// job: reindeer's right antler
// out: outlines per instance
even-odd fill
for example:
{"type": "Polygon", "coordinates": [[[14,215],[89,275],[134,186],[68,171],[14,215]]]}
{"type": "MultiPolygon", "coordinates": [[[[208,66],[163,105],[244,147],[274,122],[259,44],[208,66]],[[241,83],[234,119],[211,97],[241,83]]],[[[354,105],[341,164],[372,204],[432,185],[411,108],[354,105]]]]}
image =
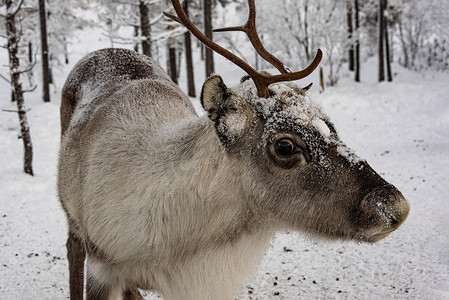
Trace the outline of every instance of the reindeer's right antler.
{"type": "Polygon", "coordinates": [[[219,29],[214,31],[242,31],[246,33],[258,53],[266,60],[278,69],[283,74],[277,75],[266,75],[257,71],[244,61],[229,51],[214,42],[203,34],[188,18],[178,0],[171,0],[177,16],[164,12],[165,15],[183,25],[206,46],[228,59],[245,71],[253,80],[258,91],[258,96],[265,98],[269,97],[269,93],[268,89],[269,85],[277,82],[298,80],[310,75],[318,65],[322,57],[322,52],[318,49],[316,56],[310,65],[303,70],[291,73],[280,60],[266,50],[259,39],[256,29],[255,22],[255,5],[254,0],[248,0],[249,8],[249,16],[246,25],[238,27],[232,27],[219,29]]]}
{"type": "Polygon", "coordinates": [[[222,28],[213,30],[214,32],[237,31],[241,31],[245,33],[248,37],[253,46],[259,55],[263,58],[268,62],[277,68],[283,74],[292,72],[287,68],[284,65],[280,60],[266,50],[261,41],[258,35],[256,25],[256,15],[255,0],[248,0],[249,9],[249,13],[247,22],[244,26],[222,28]]]}

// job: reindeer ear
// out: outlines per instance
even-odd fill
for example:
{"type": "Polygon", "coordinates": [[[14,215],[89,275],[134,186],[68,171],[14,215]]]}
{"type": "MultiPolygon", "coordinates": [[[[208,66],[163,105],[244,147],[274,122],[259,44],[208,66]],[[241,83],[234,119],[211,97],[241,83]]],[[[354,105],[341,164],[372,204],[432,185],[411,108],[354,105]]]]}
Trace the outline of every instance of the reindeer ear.
{"type": "Polygon", "coordinates": [[[206,80],[202,88],[200,100],[203,107],[208,113],[210,120],[216,121],[219,117],[223,111],[226,99],[226,94],[227,88],[223,81],[221,77],[217,75],[213,75],[206,80]]]}
{"type": "Polygon", "coordinates": [[[209,119],[215,123],[216,133],[222,145],[225,149],[229,149],[237,141],[238,141],[244,132],[247,125],[248,117],[246,112],[241,105],[237,102],[238,97],[233,97],[229,94],[226,86],[220,76],[214,75],[206,80],[203,86],[201,94],[201,103],[203,107],[208,113],[209,119]]]}

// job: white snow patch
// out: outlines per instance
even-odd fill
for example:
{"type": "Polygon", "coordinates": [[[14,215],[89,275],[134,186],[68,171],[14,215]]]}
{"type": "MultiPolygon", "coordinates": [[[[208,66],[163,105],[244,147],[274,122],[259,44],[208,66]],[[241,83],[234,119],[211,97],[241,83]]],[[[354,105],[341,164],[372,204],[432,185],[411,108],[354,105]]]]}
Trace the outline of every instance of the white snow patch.
{"type": "Polygon", "coordinates": [[[366,160],[362,158],[361,158],[350,148],[343,144],[339,144],[337,147],[337,151],[339,155],[345,158],[353,165],[357,164],[361,162],[365,162],[366,160]]]}
{"type": "Polygon", "coordinates": [[[312,124],[319,133],[326,138],[330,138],[331,132],[329,128],[323,120],[316,118],[315,117],[312,121],[312,124]]]}
{"type": "MultiPolygon", "coordinates": [[[[318,133],[322,136],[324,142],[329,145],[336,145],[338,154],[346,159],[352,165],[366,161],[357,155],[339,139],[337,135],[333,134],[326,122],[328,118],[324,113],[320,105],[314,102],[306,95],[300,94],[300,87],[292,83],[281,83],[273,84],[269,89],[275,94],[267,98],[259,98],[255,87],[252,80],[248,80],[233,90],[249,101],[262,116],[267,119],[267,122],[260,146],[265,144],[269,135],[277,130],[278,126],[290,123],[294,126],[302,126],[318,133]]],[[[320,145],[314,136],[303,132],[301,138],[305,141],[309,148],[315,156],[320,158],[320,164],[327,165],[328,161],[325,157],[320,145]]]]}
{"type": "MultiPolygon", "coordinates": [[[[362,83],[354,83],[352,78],[343,78],[336,87],[328,88],[322,95],[312,89],[312,95],[327,109],[344,140],[358,149],[370,159],[371,166],[398,187],[411,204],[410,216],[400,228],[384,240],[372,245],[349,243],[325,243],[306,240],[299,235],[290,233],[278,235],[255,277],[241,292],[238,300],[261,299],[392,299],[449,299],[448,248],[449,225],[447,214],[449,208],[447,182],[449,175],[449,99],[447,74],[430,72],[423,74],[411,72],[393,63],[396,75],[394,83],[377,83],[377,60],[371,59],[362,64],[362,83]],[[387,155],[381,155],[386,150],[391,152],[387,155]]],[[[23,143],[16,138],[20,131],[16,114],[0,112],[0,208],[0,260],[0,299],[66,299],[68,295],[68,271],[65,246],[67,235],[66,219],[56,196],[56,166],[59,143],[59,125],[58,94],[52,94],[54,103],[42,103],[39,89],[25,95],[27,103],[34,108],[28,113],[34,149],[34,178],[22,173],[23,143]]],[[[102,32],[82,31],[73,43],[72,57],[73,62],[91,50],[109,46],[108,40],[99,41],[102,32]]],[[[241,70],[217,56],[217,65],[221,66],[220,73],[228,85],[236,84],[242,74],[241,70]]],[[[195,57],[197,88],[204,80],[204,64],[199,61],[199,55],[195,57]]],[[[57,86],[61,87],[69,70],[66,66],[54,69],[57,86]]],[[[10,86],[0,80],[0,90],[4,96],[10,94],[10,86]]],[[[152,300],[161,299],[156,295],[146,292],[145,299],[152,300]]],[[[182,68],[179,86],[186,87],[185,78],[182,68]]],[[[7,64],[8,58],[4,50],[0,55],[3,64],[7,64]]],[[[4,97],[2,106],[10,106],[9,98],[4,97]]],[[[199,101],[195,98],[195,106],[203,114],[199,101]]]]}
{"type": "Polygon", "coordinates": [[[247,119],[245,115],[241,114],[233,113],[229,113],[218,125],[218,130],[228,137],[230,143],[233,143],[242,135],[245,128],[246,123],[247,119]]]}

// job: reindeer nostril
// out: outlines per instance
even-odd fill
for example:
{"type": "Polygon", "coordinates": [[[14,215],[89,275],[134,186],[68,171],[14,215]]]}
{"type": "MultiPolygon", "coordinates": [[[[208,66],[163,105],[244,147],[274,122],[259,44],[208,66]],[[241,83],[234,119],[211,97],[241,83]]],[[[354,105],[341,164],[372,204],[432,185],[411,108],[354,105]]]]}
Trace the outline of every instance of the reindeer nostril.
{"type": "Polygon", "coordinates": [[[390,219],[390,223],[393,225],[395,225],[399,223],[399,220],[397,218],[393,217],[390,219]]]}
{"type": "Polygon", "coordinates": [[[409,209],[409,205],[407,201],[397,189],[390,185],[378,187],[373,189],[363,197],[363,199],[360,204],[359,223],[365,224],[365,227],[385,227],[385,229],[396,229],[407,217],[409,209]]]}

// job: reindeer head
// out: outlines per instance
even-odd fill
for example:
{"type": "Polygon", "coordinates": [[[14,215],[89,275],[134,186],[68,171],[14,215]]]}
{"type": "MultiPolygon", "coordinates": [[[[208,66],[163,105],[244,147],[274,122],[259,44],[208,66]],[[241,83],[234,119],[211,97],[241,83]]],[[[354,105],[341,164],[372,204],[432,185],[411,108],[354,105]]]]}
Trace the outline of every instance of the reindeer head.
{"type": "Polygon", "coordinates": [[[300,230],[310,234],[330,238],[348,238],[362,241],[375,242],[385,237],[400,225],[408,215],[409,204],[398,190],[379,176],[366,162],[355,155],[339,138],[333,125],[318,105],[310,101],[306,94],[307,88],[303,89],[292,83],[278,83],[284,81],[291,81],[306,77],[316,68],[322,56],[320,49],[313,62],[304,70],[292,73],[276,58],[263,48],[255,30],[255,11],[254,0],[248,0],[250,12],[246,26],[221,29],[215,31],[239,30],[246,33],[260,55],[275,66],[283,74],[277,75],[257,72],[243,61],[207,38],[189,21],[178,1],[171,0],[178,16],[166,14],[186,27],[207,46],[229,59],[247,72],[250,79],[243,80],[237,87],[228,88],[219,76],[211,76],[204,84],[201,97],[201,102],[209,117],[214,122],[217,135],[231,162],[238,166],[242,187],[252,208],[279,227],[300,230]]]}

